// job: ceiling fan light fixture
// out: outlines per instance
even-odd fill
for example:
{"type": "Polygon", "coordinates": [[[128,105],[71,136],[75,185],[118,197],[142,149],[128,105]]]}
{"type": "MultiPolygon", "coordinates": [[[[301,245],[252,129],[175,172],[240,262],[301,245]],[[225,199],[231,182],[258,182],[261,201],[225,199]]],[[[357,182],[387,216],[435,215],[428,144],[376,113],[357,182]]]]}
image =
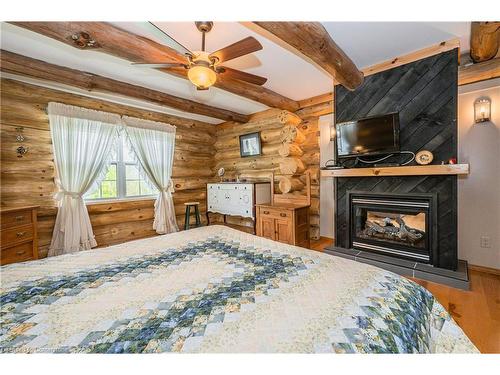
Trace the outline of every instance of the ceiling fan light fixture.
{"type": "Polygon", "coordinates": [[[188,71],[188,77],[191,82],[198,87],[202,89],[205,89],[211,86],[216,82],[217,76],[214,70],[208,66],[200,65],[193,65],[188,71]]]}
{"type": "Polygon", "coordinates": [[[215,83],[217,79],[217,75],[213,66],[214,62],[211,61],[207,53],[202,51],[198,51],[195,55],[192,60],[192,64],[188,71],[188,77],[191,82],[200,89],[207,89],[215,83]]]}

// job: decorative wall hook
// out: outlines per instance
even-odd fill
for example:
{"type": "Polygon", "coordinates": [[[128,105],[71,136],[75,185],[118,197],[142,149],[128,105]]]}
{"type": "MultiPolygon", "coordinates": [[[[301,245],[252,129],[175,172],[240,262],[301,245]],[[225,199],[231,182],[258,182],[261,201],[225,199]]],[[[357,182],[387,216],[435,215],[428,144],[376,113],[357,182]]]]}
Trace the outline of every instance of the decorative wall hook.
{"type": "Polygon", "coordinates": [[[19,142],[23,142],[25,139],[23,132],[24,128],[22,127],[16,127],[15,129],[17,133],[16,136],[16,141],[19,142]]]}
{"type": "Polygon", "coordinates": [[[22,158],[27,152],[28,154],[29,148],[26,147],[21,145],[16,150],[18,158],[22,158]]]}
{"type": "MultiPolygon", "coordinates": [[[[15,129],[17,133],[16,136],[16,141],[20,143],[25,141],[26,139],[23,133],[24,128],[22,127],[16,127],[15,129]]],[[[29,148],[22,145],[20,145],[20,146],[16,148],[17,158],[22,158],[29,150],[29,148]]]]}

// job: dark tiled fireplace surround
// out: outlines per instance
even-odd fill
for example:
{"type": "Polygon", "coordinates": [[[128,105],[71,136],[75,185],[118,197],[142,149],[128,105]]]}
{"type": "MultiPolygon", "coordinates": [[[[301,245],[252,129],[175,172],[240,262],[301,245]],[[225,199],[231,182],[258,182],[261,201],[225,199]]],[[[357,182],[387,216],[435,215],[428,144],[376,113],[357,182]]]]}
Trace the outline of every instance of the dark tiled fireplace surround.
{"type": "MultiPolygon", "coordinates": [[[[465,262],[458,260],[457,247],[457,176],[445,175],[377,176],[343,177],[334,179],[335,193],[335,242],[337,247],[332,247],[329,251],[337,255],[378,266],[400,274],[442,283],[461,288],[468,288],[468,280],[465,262]],[[372,200],[386,200],[385,204],[372,200]],[[407,202],[399,205],[393,202],[407,202]]],[[[410,151],[430,150],[433,154],[435,163],[457,157],[457,124],[458,48],[367,76],[359,87],[354,90],[347,89],[340,85],[335,85],[335,122],[342,122],[395,112],[399,112],[400,134],[400,149],[410,151]]]]}
{"type": "Polygon", "coordinates": [[[326,251],[335,255],[370,264],[407,276],[416,277],[445,284],[463,289],[468,289],[468,280],[466,263],[458,260],[456,269],[448,269],[438,267],[442,262],[439,246],[438,198],[437,193],[379,193],[348,190],[345,195],[346,205],[345,213],[346,247],[330,247],[326,251]]]}

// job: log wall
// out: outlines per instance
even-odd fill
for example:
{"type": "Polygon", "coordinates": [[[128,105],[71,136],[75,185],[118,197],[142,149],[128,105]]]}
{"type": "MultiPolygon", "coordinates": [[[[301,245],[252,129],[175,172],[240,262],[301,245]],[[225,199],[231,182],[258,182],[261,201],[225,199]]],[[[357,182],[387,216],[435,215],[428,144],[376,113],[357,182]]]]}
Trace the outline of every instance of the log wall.
{"type": "MultiPolygon", "coordinates": [[[[1,83],[1,120],[0,125],[1,147],[1,207],[8,207],[26,205],[40,205],[38,224],[40,255],[46,256],[51,238],[57,210],[53,196],[56,191],[54,180],[55,173],[48,119],[46,112],[48,102],[52,101],[172,124],[177,126],[173,179],[175,186],[174,200],[176,213],[179,225],[183,224],[184,202],[195,200],[200,201],[201,205],[202,220],[205,221],[206,203],[206,183],[213,177],[215,126],[203,122],[176,117],[40,87],[2,78],[1,83]],[[16,128],[20,126],[24,128],[23,133],[26,139],[22,144],[29,148],[29,152],[21,158],[17,158],[16,149],[19,145],[15,138],[16,128]]],[[[152,228],[154,199],[94,204],[87,205],[98,246],[104,246],[156,235],[152,228]]]]}
{"type": "MultiPolygon", "coordinates": [[[[312,178],[311,227],[311,239],[319,239],[319,138],[318,117],[309,117],[304,121],[300,116],[284,110],[276,109],[271,109],[252,115],[248,123],[242,124],[227,122],[216,126],[215,157],[215,171],[224,166],[226,173],[224,178],[238,178],[253,181],[268,180],[271,172],[275,175],[275,193],[284,193],[305,194],[305,173],[309,172],[312,178]],[[262,155],[254,157],[240,157],[239,142],[239,135],[260,132],[262,148],[262,155]]],[[[253,227],[253,221],[239,218],[227,217],[228,222],[234,227],[247,231],[253,227]]],[[[223,220],[219,215],[213,215],[210,220],[223,220]]]]}

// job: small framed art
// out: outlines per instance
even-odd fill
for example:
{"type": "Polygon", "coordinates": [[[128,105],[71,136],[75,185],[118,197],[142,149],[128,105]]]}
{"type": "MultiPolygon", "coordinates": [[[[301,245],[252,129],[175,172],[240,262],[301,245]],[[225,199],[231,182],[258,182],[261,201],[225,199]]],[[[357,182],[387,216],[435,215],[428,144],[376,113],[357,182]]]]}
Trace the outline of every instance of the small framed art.
{"type": "Polygon", "coordinates": [[[250,133],[251,134],[240,135],[239,139],[240,145],[240,156],[243,157],[254,156],[261,155],[261,147],[260,132],[250,133]]]}

